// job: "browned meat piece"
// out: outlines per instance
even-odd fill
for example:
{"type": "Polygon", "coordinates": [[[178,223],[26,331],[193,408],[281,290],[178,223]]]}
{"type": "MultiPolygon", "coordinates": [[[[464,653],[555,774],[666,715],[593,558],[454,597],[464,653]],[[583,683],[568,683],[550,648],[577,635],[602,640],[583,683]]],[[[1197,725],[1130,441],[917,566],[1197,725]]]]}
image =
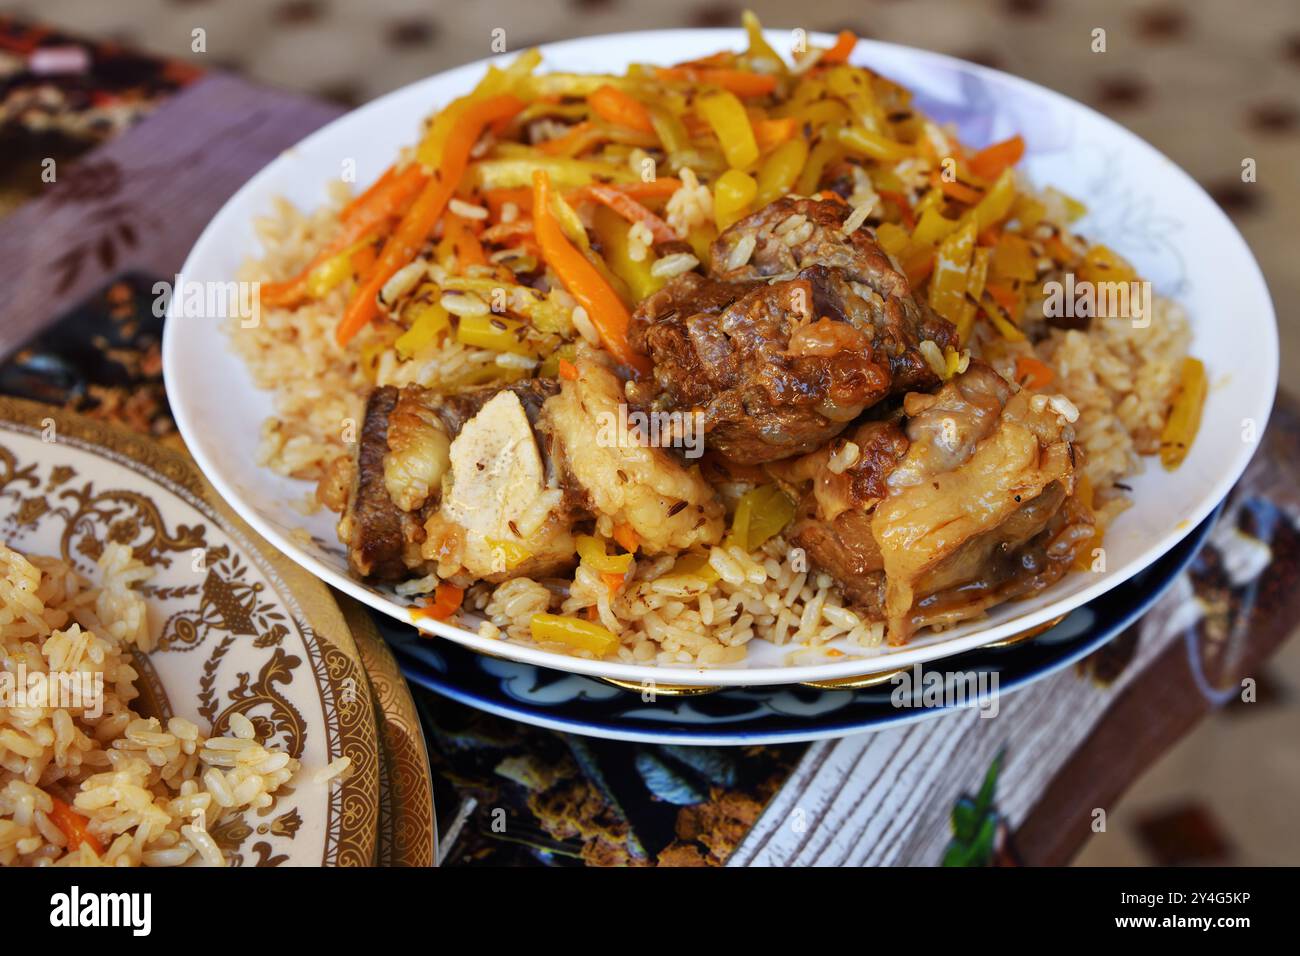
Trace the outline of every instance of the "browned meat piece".
{"type": "MultiPolygon", "coordinates": [[[[470,389],[456,394],[440,396],[437,403],[438,413],[450,435],[458,435],[465,422],[477,414],[488,401],[502,389],[496,386],[487,386],[470,389]]],[[[559,391],[559,383],[554,379],[538,379],[525,379],[505,387],[518,396],[530,421],[535,423],[545,400],[559,391]]]]}
{"type": "Polygon", "coordinates": [[[383,581],[400,580],[411,575],[407,560],[411,544],[415,543],[415,560],[418,565],[418,541],[421,531],[419,518],[401,509],[390,498],[385,479],[385,459],[388,453],[389,418],[399,402],[399,389],[392,387],[376,388],[369,396],[356,449],[351,486],[338,527],[339,539],[347,546],[350,566],[357,575],[383,581]]]}
{"type": "Polygon", "coordinates": [[[826,447],[784,466],[771,466],[780,478],[795,485],[812,481],[800,514],[788,533],[791,543],[804,549],[815,564],[840,581],[848,599],[878,617],[882,616],[885,595],[883,558],[871,530],[871,511],[888,492],[888,478],[907,451],[910,444],[897,423],[880,421],[861,424],[847,437],[837,438],[826,447]],[[853,463],[839,467],[851,458],[853,463]]]}
{"type": "Polygon", "coordinates": [[[851,211],[845,204],[831,200],[798,199],[786,197],[773,202],[723,231],[711,248],[712,275],[724,281],[747,281],[794,273],[813,265],[825,267],[843,316],[860,329],[872,332],[872,345],[888,357],[895,380],[894,392],[931,389],[940,383],[917,350],[922,340],[933,340],[941,350],[957,344],[955,328],[915,299],[905,277],[895,269],[868,229],[861,227],[846,237],[842,228],[851,211]],[[743,255],[746,247],[753,248],[748,256],[743,255]]]}
{"type": "Polygon", "coordinates": [[[823,271],[814,268],[790,280],[753,286],[743,296],[727,304],[726,288],[696,276],[682,284],[698,293],[706,308],[689,314],[679,306],[664,308],[662,304],[688,298],[681,289],[665,290],[638,309],[634,319],[635,338],[654,361],[656,382],[662,392],[661,403],[676,409],[700,409],[709,446],[734,461],[757,464],[813,450],[844,428],[847,422],[890,392],[891,378],[887,361],[872,345],[870,336],[843,319],[823,271]]]}
{"type": "Polygon", "coordinates": [[[906,281],[864,228],[846,236],[842,228],[849,212],[842,203],[782,198],[727,229],[711,249],[713,279],[690,273],[675,279],[636,309],[630,335],[633,345],[650,356],[654,366],[653,404],[672,409],[699,409],[703,414],[709,447],[740,463],[762,463],[805,453],[827,442],[863,411],[890,395],[938,386],[939,380],[920,352],[921,341],[932,340],[940,351],[956,344],[955,329],[913,299],[906,281]]]}
{"type": "Polygon", "coordinates": [[[1094,532],[1090,510],[1072,496],[1076,461],[1071,429],[1038,395],[1017,393],[988,366],[976,363],[933,395],[908,394],[904,403],[906,426],[884,421],[861,424],[850,436],[794,462],[768,467],[787,484],[806,487],[799,518],[789,531],[792,544],[805,548],[812,563],[839,580],[848,598],[873,618],[888,621],[890,642],[902,644],[916,627],[954,623],[977,615],[994,604],[1042,589],[1062,577],[1094,532]]]}
{"type": "MultiPolygon", "coordinates": [[[[373,580],[392,581],[425,574],[438,555],[423,555],[427,538],[426,523],[440,505],[443,479],[451,468],[451,446],[464,428],[493,398],[504,390],[516,398],[529,425],[535,425],[545,399],[559,391],[555,380],[533,379],[501,389],[487,386],[447,397],[417,386],[376,388],[370,396],[352,461],[330,470],[317,493],[325,503],[342,504],[338,535],[347,548],[353,572],[373,580]],[[336,486],[348,474],[352,481],[340,503],[336,486]]],[[[563,503],[575,509],[577,505],[569,494],[563,503]]],[[[549,454],[541,455],[549,469],[552,459],[549,454]]]]}

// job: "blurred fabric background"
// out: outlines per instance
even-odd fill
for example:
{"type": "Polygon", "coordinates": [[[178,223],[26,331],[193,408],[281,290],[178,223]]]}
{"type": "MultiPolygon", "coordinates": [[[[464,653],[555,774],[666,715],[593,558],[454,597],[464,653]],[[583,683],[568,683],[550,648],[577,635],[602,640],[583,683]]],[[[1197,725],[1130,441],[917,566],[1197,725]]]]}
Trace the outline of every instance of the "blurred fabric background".
{"type": "MultiPolygon", "coordinates": [[[[1204,185],[1242,231],[1264,268],[1280,318],[1283,388],[1300,384],[1300,280],[1294,235],[1300,209],[1300,8],[1296,0],[1201,0],[1197,2],[1082,0],[753,0],[748,4],[769,28],[836,31],[847,26],[861,36],[936,50],[1005,70],[1090,104],[1150,141],[1204,185]],[[1105,52],[1094,52],[1094,30],[1105,30],[1105,52]],[[1243,164],[1252,159],[1256,181],[1243,181],[1243,164]]],[[[503,30],[508,49],[591,34],[683,26],[738,26],[744,4],[695,0],[535,0],[510,2],[434,0],[27,0],[0,0],[0,13],[153,53],[355,105],[436,71],[488,56],[493,30],[503,30]],[[193,51],[194,30],[203,30],[205,50],[193,51]]],[[[1295,746],[1300,686],[1300,642],[1293,641],[1272,662],[1261,703],[1231,707],[1211,718],[1154,767],[1111,814],[1109,832],[1092,840],[1080,863],[1172,862],[1293,863],[1300,858],[1300,831],[1293,809],[1300,786],[1300,749],[1295,746]],[[1162,846],[1201,847],[1186,860],[1169,860],[1162,846]]]]}

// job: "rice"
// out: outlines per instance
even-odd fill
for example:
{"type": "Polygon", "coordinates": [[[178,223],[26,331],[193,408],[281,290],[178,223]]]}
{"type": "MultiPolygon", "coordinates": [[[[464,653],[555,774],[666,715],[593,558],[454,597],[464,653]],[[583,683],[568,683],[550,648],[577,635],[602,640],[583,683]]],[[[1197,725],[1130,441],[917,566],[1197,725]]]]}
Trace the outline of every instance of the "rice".
{"type": "MultiPolygon", "coordinates": [[[[619,660],[715,667],[743,660],[746,644],[758,637],[801,653],[833,640],[870,648],[883,641],[884,627],[853,610],[834,582],[794,561],[780,535],[753,554],[720,545],[707,550],[707,571],[674,573],[674,555],[636,560],[623,585],[611,592],[607,577],[580,563],[570,581],[535,581],[523,576],[497,585],[479,581],[466,592],[463,607],[483,620],[464,619],[486,638],[531,641],[531,618],[548,611],[595,621],[617,637],[619,660]]],[[[552,276],[546,297],[555,310],[549,339],[538,338],[536,358],[466,345],[454,337],[399,359],[390,339],[409,323],[376,323],[344,351],[335,346],[333,328],[345,305],[339,291],[292,311],[268,309],[254,329],[232,328],[232,338],[260,386],[276,390],[276,416],[264,425],[258,461],[285,475],[317,481],[348,448],[365,395],[374,384],[454,390],[464,383],[513,380],[545,363],[559,343],[602,341],[595,320],[552,276]]],[[[925,339],[918,347],[925,364],[944,381],[967,370],[972,356],[990,363],[1010,381],[1016,378],[1016,359],[1032,357],[1050,366],[1056,378],[1037,403],[1073,430],[1098,525],[1103,529],[1129,504],[1123,481],[1142,467],[1140,456],[1156,452],[1190,339],[1188,321],[1176,305],[1156,298],[1150,327],[1136,329],[1128,318],[1094,318],[1086,332],[1049,328],[1040,317],[1023,319],[1026,341],[1006,340],[986,321],[978,321],[958,351],[925,339]]],[[[329,239],[346,196],[339,194],[327,207],[307,216],[284,204],[258,227],[267,255],[247,268],[247,278],[282,280],[298,272],[329,239]]],[[[662,217],[675,235],[699,249],[714,227],[712,169],[686,152],[668,160],[682,184],[667,198],[662,217]]],[[[850,162],[844,235],[856,239],[861,229],[884,244],[882,220],[888,210],[865,167],[850,162]]],[[[798,248],[814,235],[815,223],[794,213],[758,235],[748,232],[730,247],[724,269],[740,271],[771,241],[798,248]]],[[[1034,195],[1046,210],[1039,228],[1081,255],[1089,246],[1068,230],[1071,202],[1049,188],[1034,195]]],[[[893,164],[891,189],[911,202],[930,188],[933,164],[919,156],[893,164]]],[[[657,280],[669,279],[700,267],[695,253],[667,250],[647,270],[657,280]]],[[[437,284],[437,265],[424,256],[408,276],[399,272],[385,289],[385,301],[424,287],[421,269],[437,284]]],[[[446,291],[439,301],[455,317],[487,315],[486,292],[446,291]]],[[[540,264],[510,230],[512,246],[489,253],[489,261],[525,274],[540,264]]],[[[643,221],[626,226],[628,258],[641,263],[652,256],[654,235],[643,221]]],[[[834,445],[828,466],[831,474],[844,474],[864,451],[851,442],[834,445]]],[[[926,120],[922,131],[937,156],[951,155],[956,134],[926,120]]],[[[530,143],[565,136],[570,128],[548,118],[530,124],[530,143]]],[[[431,575],[396,586],[403,597],[427,593],[439,582],[431,575]]],[[[613,153],[637,172],[656,158],[639,148],[613,153]]],[[[455,199],[450,210],[463,218],[492,218],[485,208],[455,199]]],[[[1039,284],[1056,265],[1049,256],[1036,254],[1039,284]]],[[[514,203],[501,207],[500,225],[512,223],[522,215],[514,203]]],[[[596,516],[596,533],[608,539],[614,527],[608,515],[596,516]]],[[[868,302],[879,297],[873,289],[854,283],[853,289],[868,302]]],[[[480,262],[461,274],[488,275],[480,262]]],[[[535,322],[525,321],[528,335],[540,335],[535,322]]]]}
{"type": "Polygon", "coordinates": [[[33,675],[44,674],[49,697],[0,702],[0,865],[129,865],[174,866],[195,862],[224,866],[223,853],[209,834],[228,814],[271,806],[273,793],[292,778],[300,766],[289,754],[266,749],[257,740],[253,721],[236,712],[229,719],[231,738],[205,738],[191,720],[172,716],[165,725],[132,712],[137,674],[131,664],[131,653],[152,648],[145,601],[134,588],[151,575],[124,544],[110,544],[98,562],[103,584],[93,589],[60,559],[25,556],[0,543],[0,672],[9,688],[31,688],[33,675]],[[89,836],[72,847],[66,820],[80,817],[89,836]]]}

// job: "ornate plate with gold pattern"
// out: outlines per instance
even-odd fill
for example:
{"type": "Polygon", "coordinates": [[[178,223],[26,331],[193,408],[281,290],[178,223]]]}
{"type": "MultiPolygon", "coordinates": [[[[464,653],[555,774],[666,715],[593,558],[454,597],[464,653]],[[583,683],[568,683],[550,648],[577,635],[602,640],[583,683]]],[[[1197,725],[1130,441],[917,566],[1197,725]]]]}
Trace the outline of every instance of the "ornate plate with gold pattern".
{"type": "Polygon", "coordinates": [[[277,791],[272,806],[227,819],[212,834],[232,866],[367,865],[374,859],[379,821],[379,746],[369,685],[345,619],[324,585],[265,544],[215,494],[186,456],[138,435],[37,403],[0,398],[0,533],[9,545],[26,553],[59,556],[95,582],[97,557],[110,541],[127,545],[154,574],[141,588],[158,641],[153,653],[135,656],[141,694],[136,709],[164,719],[175,714],[194,720],[207,735],[226,734],[232,713],[247,716],[267,745],[282,748],[301,761],[299,775],[277,791]],[[351,759],[351,773],[341,782],[315,783],[316,773],[343,755],[351,759]]]}
{"type": "Polygon", "coordinates": [[[437,865],[437,838],[430,764],[416,705],[397,662],[367,610],[356,601],[340,595],[340,606],[353,636],[369,680],[381,747],[379,799],[379,828],[375,857],[375,865],[423,867],[437,865]]]}

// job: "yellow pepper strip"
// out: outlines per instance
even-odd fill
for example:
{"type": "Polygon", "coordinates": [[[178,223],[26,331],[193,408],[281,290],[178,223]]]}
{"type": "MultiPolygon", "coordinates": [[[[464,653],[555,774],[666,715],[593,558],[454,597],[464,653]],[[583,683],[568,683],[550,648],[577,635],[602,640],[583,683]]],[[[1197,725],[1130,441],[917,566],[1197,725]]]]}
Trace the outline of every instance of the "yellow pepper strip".
{"type": "Polygon", "coordinates": [[[539,377],[553,378],[562,374],[562,363],[572,368],[572,362],[576,356],[577,348],[575,343],[566,343],[559,346],[543,360],[538,372],[539,377]]]}
{"type": "Polygon", "coordinates": [[[1026,336],[1009,318],[1004,312],[1001,303],[986,289],[981,304],[990,321],[1001,335],[1008,341],[1021,342],[1026,340],[1026,336]]]}
{"type": "Polygon", "coordinates": [[[416,150],[416,165],[428,170],[439,168],[451,132],[466,111],[489,99],[507,94],[514,94],[525,99],[532,98],[530,91],[525,88],[533,72],[541,62],[541,52],[534,48],[521,54],[505,69],[489,66],[482,79],[470,93],[455,99],[436,115],[416,150]]]}
{"type": "Polygon", "coordinates": [[[1054,187],[1048,187],[1042,191],[1049,207],[1058,205],[1064,212],[1067,223],[1073,223],[1088,213],[1086,205],[1054,187]]]}
{"type": "Polygon", "coordinates": [[[631,258],[627,221],[610,207],[598,206],[594,213],[593,228],[606,262],[611,271],[626,284],[633,298],[639,302],[663,286],[667,280],[653,275],[650,270],[655,260],[653,252],[647,249],[645,257],[638,261],[631,258]]]}
{"type": "Polygon", "coordinates": [[[803,137],[796,137],[775,148],[764,161],[758,173],[756,195],[753,200],[761,207],[790,192],[806,162],[809,154],[809,148],[803,137]]]}
{"type": "Polygon", "coordinates": [[[718,140],[729,166],[734,169],[747,169],[755,163],[759,156],[759,150],[751,123],[743,105],[736,95],[726,90],[718,90],[702,95],[698,101],[698,109],[712,129],[718,140]]]}
{"type": "Polygon", "coordinates": [[[1200,427],[1203,408],[1208,390],[1208,380],[1204,364],[1199,359],[1187,357],[1183,362],[1179,388],[1160,438],[1160,456],[1162,464],[1167,470],[1174,470],[1183,463],[1200,427]]]}
{"type": "Polygon", "coordinates": [[[503,95],[471,104],[459,114],[444,144],[440,164],[424,185],[416,199],[386,243],[379,257],[363,280],[346,309],[335,333],[338,345],[345,345],[378,314],[377,296],[384,285],[396,272],[415,258],[451,199],[465,171],[471,150],[489,124],[511,118],[523,108],[523,102],[514,96],[503,95]]]}
{"type": "Polygon", "coordinates": [[[652,105],[647,107],[653,128],[669,157],[688,149],[690,145],[690,137],[683,122],[679,116],[660,105],[652,105]]]}
{"type": "Polygon", "coordinates": [[[374,240],[374,236],[367,236],[346,249],[318,264],[307,274],[304,286],[306,294],[313,299],[319,299],[353,275],[353,258],[355,253],[374,240]]]}
{"type": "Polygon", "coordinates": [[[724,230],[743,217],[748,212],[757,192],[757,184],[752,177],[737,169],[731,169],[718,178],[714,185],[714,215],[719,230],[724,230]]]}
{"type": "Polygon", "coordinates": [[[1136,272],[1128,262],[1108,247],[1100,244],[1090,247],[1077,271],[1079,279],[1095,283],[1106,282],[1120,282],[1127,283],[1135,281],[1138,277],[1136,272]]]}
{"type": "Polygon", "coordinates": [[[812,149],[805,166],[797,182],[795,191],[801,195],[811,195],[817,192],[823,173],[828,165],[840,159],[844,154],[845,150],[838,140],[837,130],[828,129],[818,143],[812,149]]]}
{"type": "Polygon", "coordinates": [[[517,542],[505,539],[488,538],[484,539],[494,554],[494,559],[499,558],[504,563],[507,570],[518,566],[531,557],[532,553],[517,542]]]}
{"type": "Polygon", "coordinates": [[[803,109],[788,115],[792,115],[801,125],[806,125],[815,129],[819,129],[830,124],[844,125],[851,119],[851,115],[847,107],[838,100],[829,99],[815,102],[803,109]]]}
{"type": "Polygon", "coordinates": [[[976,232],[981,232],[1006,218],[1009,214],[1017,196],[1015,176],[1013,170],[1008,167],[998,178],[979,203],[966,212],[961,222],[973,221],[977,227],[976,232]]]}
{"type": "Polygon", "coordinates": [[[573,329],[568,310],[537,290],[517,284],[486,276],[453,276],[444,280],[442,286],[443,290],[472,292],[491,303],[500,301],[501,294],[505,294],[505,307],[510,312],[527,318],[538,331],[567,334],[573,329]]]}
{"type": "Polygon", "coordinates": [[[715,225],[706,221],[691,230],[687,237],[687,241],[692,248],[693,253],[700,262],[706,264],[710,263],[711,246],[718,234],[715,225]]]}
{"type": "MultiPolygon", "coordinates": [[[[967,309],[972,308],[966,298],[968,277],[976,242],[977,230],[973,222],[965,225],[943,241],[939,247],[929,288],[929,305],[939,314],[957,326],[960,335],[967,309]]],[[[969,332],[969,320],[966,325],[969,332]]]]}
{"type": "Polygon", "coordinates": [[[836,134],[839,142],[853,152],[864,155],[872,159],[890,162],[896,162],[914,156],[914,149],[906,144],[895,141],[857,125],[840,127],[836,134]]]}
{"type": "Polygon", "coordinates": [[[582,562],[601,574],[626,574],[631,568],[634,558],[631,553],[607,555],[605,541],[590,535],[578,535],[575,540],[577,552],[582,562]]]}
{"type": "Polygon", "coordinates": [[[960,220],[946,218],[936,206],[930,206],[921,211],[915,228],[912,233],[911,240],[915,245],[924,247],[933,246],[944,240],[959,228],[962,224],[960,220]]]}
{"type": "Polygon", "coordinates": [[[670,573],[674,575],[688,575],[700,578],[710,584],[716,582],[720,576],[710,563],[708,553],[700,552],[688,552],[677,559],[670,573]]]}
{"type": "Polygon", "coordinates": [[[907,232],[900,226],[894,223],[884,222],[876,230],[876,238],[879,245],[888,253],[896,258],[901,259],[908,248],[911,241],[907,232]]]}
{"type": "Polygon", "coordinates": [[[567,290],[580,303],[598,332],[605,348],[621,362],[643,373],[648,373],[649,366],[646,358],[634,351],[627,336],[631,315],[617,292],[583,254],[569,243],[552,210],[550,180],[545,170],[537,170],[533,176],[533,220],[535,234],[545,260],[555,272],[567,290]]]}
{"type": "Polygon", "coordinates": [[[745,551],[754,551],[785,528],[795,515],[795,504],[777,485],[769,484],[754,488],[742,495],[738,502],[732,519],[731,541],[745,551]]]}
{"type": "Polygon", "coordinates": [[[784,61],[765,39],[759,19],[752,11],[747,10],[742,13],[742,24],[746,30],[748,45],[744,58],[752,68],[760,72],[781,75],[788,74],[788,69],[784,61]]]}
{"type": "Polygon", "coordinates": [[[526,324],[519,320],[499,315],[486,314],[460,316],[456,336],[458,342],[467,346],[483,348],[499,352],[530,356],[535,354],[532,346],[523,336],[526,324]]]}
{"type": "Polygon", "coordinates": [[[567,190],[585,186],[597,180],[630,183],[637,179],[631,168],[597,161],[540,155],[535,152],[527,158],[518,157],[485,159],[471,165],[467,179],[468,184],[479,191],[527,187],[531,187],[533,173],[539,170],[546,172],[556,189],[567,190]]]}
{"type": "Polygon", "coordinates": [[[989,263],[991,256],[991,249],[977,246],[973,253],[966,290],[969,304],[973,301],[978,302],[985,290],[989,263]]]}
{"type": "Polygon", "coordinates": [[[869,72],[843,64],[831,66],[825,73],[825,82],[831,94],[847,104],[857,123],[868,132],[878,134],[886,127],[884,111],[873,87],[872,76],[869,72]]]}
{"type": "Polygon", "coordinates": [[[450,317],[446,310],[437,302],[417,302],[406,308],[405,316],[412,319],[410,327],[395,341],[394,346],[400,358],[405,360],[435,342],[443,332],[450,328],[450,317]]]}
{"type": "Polygon", "coordinates": [[[1031,195],[1021,193],[1012,205],[1011,217],[1018,222],[1020,231],[1025,234],[1030,234],[1041,223],[1047,212],[1046,206],[1031,195]]]}
{"type": "Polygon", "coordinates": [[[558,643],[589,652],[598,657],[604,657],[618,645],[618,638],[606,628],[594,622],[553,614],[537,614],[531,619],[530,629],[533,640],[539,643],[558,643]]]}
{"type": "Polygon", "coordinates": [[[1036,260],[1028,241],[1022,236],[1009,232],[1003,232],[994,249],[991,270],[993,276],[1026,282],[1032,282],[1037,276],[1036,260]]]}

